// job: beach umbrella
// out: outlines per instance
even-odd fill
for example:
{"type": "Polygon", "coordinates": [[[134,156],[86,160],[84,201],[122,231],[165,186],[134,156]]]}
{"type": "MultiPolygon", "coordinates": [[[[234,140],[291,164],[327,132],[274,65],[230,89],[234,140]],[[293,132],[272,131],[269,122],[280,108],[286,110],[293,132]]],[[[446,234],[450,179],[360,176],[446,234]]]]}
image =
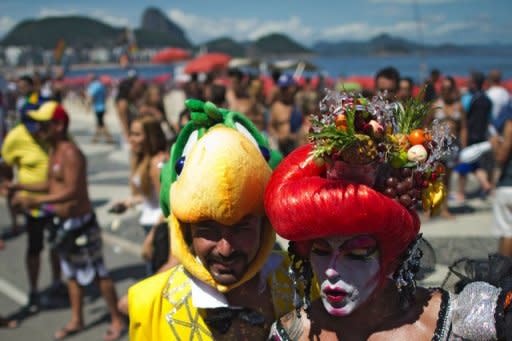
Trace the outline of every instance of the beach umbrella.
{"type": "Polygon", "coordinates": [[[207,53],[196,58],[189,62],[185,67],[184,72],[189,74],[194,73],[208,73],[213,71],[222,70],[228,67],[228,65],[231,59],[231,56],[221,53],[207,53]]]}
{"type": "Polygon", "coordinates": [[[179,48],[167,48],[154,55],[152,59],[152,63],[167,64],[183,60],[189,59],[191,56],[189,52],[183,49],[179,48]]]}

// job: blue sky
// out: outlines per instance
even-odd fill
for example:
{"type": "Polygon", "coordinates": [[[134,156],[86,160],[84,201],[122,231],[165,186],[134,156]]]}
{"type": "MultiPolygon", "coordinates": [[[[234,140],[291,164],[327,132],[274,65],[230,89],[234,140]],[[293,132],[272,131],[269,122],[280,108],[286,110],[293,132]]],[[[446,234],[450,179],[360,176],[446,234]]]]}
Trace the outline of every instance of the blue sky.
{"type": "Polygon", "coordinates": [[[196,43],[227,35],[239,40],[253,39],[272,32],[282,32],[305,44],[320,40],[338,41],[367,39],[384,32],[419,41],[418,26],[415,15],[415,2],[421,19],[420,21],[425,43],[487,43],[491,42],[512,43],[512,22],[510,18],[512,11],[512,0],[356,0],[352,1],[338,0],[293,1],[289,0],[260,0],[254,1],[226,0],[204,1],[193,0],[181,1],[105,0],[68,1],[58,0],[0,0],[0,36],[2,36],[19,21],[28,18],[74,14],[90,16],[117,26],[139,27],[142,11],[149,6],[158,7],[185,30],[189,38],[196,43]]]}

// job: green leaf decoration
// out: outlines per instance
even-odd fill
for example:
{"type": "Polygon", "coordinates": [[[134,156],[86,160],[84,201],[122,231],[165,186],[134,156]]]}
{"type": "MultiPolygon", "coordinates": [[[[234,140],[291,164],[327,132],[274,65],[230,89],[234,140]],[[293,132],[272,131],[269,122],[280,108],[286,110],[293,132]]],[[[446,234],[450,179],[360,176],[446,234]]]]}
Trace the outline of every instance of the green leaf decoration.
{"type": "Polygon", "coordinates": [[[196,111],[197,112],[203,112],[204,110],[204,105],[205,105],[203,101],[196,99],[187,99],[185,102],[186,107],[192,112],[196,111]]]}

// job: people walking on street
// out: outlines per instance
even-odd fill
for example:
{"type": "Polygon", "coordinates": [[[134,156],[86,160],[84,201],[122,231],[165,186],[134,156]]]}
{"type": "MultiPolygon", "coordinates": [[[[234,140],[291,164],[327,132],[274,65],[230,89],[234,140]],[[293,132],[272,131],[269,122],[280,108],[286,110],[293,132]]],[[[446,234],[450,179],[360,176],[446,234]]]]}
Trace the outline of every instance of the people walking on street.
{"type": "Polygon", "coordinates": [[[51,148],[47,180],[42,184],[30,186],[24,186],[24,190],[46,193],[36,197],[30,196],[20,193],[12,200],[26,209],[31,209],[43,205],[54,213],[57,232],[55,243],[59,253],[62,271],[68,282],[68,288],[71,305],[71,320],[62,328],[55,333],[54,337],[59,340],[84,329],[83,306],[84,286],[96,281],[107,304],[111,318],[111,323],[105,335],[103,340],[118,340],[125,329],[125,324],[121,315],[117,308],[117,297],[115,288],[103,261],[101,232],[88,194],[86,160],[84,155],[75,143],[70,140],[68,136],[69,117],[63,107],[56,102],[50,101],[41,106],[38,110],[28,112],[28,116],[39,124],[40,128],[37,132],[38,136],[49,144],[51,148]]]}
{"type": "MultiPolygon", "coordinates": [[[[25,103],[22,108],[22,122],[12,129],[7,135],[2,147],[2,162],[6,165],[17,168],[17,182],[10,185],[9,198],[14,190],[28,195],[26,187],[38,186],[47,182],[48,166],[48,154],[47,147],[37,134],[38,124],[27,115],[28,110],[37,109],[38,104],[25,103]]],[[[26,264],[29,281],[29,294],[28,311],[32,313],[39,311],[40,300],[38,286],[40,270],[40,260],[45,238],[44,234],[47,230],[53,238],[52,222],[54,214],[43,206],[33,206],[22,210],[25,218],[25,229],[28,235],[28,242],[26,258],[26,264]]],[[[59,258],[55,249],[50,247],[50,260],[53,282],[51,291],[57,292],[62,288],[59,258]]],[[[31,193],[30,197],[37,197],[39,193],[31,193]]]]}
{"type": "Polygon", "coordinates": [[[87,88],[87,94],[88,100],[95,114],[96,120],[96,124],[94,137],[92,139],[93,143],[99,142],[102,135],[107,143],[112,143],[113,140],[105,123],[104,117],[106,112],[106,100],[107,92],[106,88],[98,78],[95,74],[90,76],[91,82],[87,88]]]}

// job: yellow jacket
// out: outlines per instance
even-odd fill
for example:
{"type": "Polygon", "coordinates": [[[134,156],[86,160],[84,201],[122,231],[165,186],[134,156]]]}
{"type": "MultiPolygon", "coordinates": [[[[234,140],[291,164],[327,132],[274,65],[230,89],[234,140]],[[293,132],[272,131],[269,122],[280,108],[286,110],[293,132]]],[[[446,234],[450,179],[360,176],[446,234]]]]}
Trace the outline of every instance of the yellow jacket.
{"type": "MultiPolygon", "coordinates": [[[[192,306],[190,277],[181,264],[167,271],[151,277],[136,284],[130,288],[128,293],[130,324],[130,340],[135,341],[164,340],[179,340],[204,341],[213,340],[212,333],[209,328],[203,320],[204,309],[198,309],[192,306]]],[[[282,259],[277,267],[267,275],[267,284],[271,290],[274,309],[275,319],[294,309],[292,299],[292,284],[287,272],[289,262],[288,258],[281,253],[273,253],[273,257],[278,254],[282,259]]]]}

